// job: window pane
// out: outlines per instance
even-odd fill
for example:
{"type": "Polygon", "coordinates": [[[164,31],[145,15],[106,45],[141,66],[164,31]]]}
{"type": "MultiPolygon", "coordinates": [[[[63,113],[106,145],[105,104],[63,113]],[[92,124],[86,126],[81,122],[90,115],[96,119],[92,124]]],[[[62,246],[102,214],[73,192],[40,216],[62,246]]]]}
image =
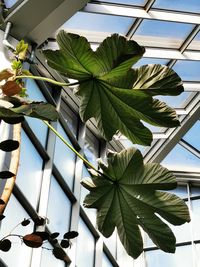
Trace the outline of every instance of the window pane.
{"type": "Polygon", "coordinates": [[[192,197],[195,196],[200,196],[200,187],[198,186],[194,186],[190,187],[190,193],[192,197]]]}
{"type": "Polygon", "coordinates": [[[94,259],[95,243],[95,239],[94,237],[81,218],[79,221],[78,231],[79,235],[77,238],[76,265],[79,267],[93,267],[94,265],[94,259]]]}
{"type": "Polygon", "coordinates": [[[6,8],[10,8],[19,0],[4,0],[6,8]]]}
{"type": "Polygon", "coordinates": [[[77,134],[77,129],[78,121],[77,117],[74,113],[64,102],[65,101],[62,101],[61,108],[61,112],[68,126],[74,135],[75,137],[77,134]]]}
{"type": "Polygon", "coordinates": [[[32,205],[35,209],[36,208],[39,195],[42,178],[42,175],[43,161],[39,154],[30,140],[24,131],[23,130],[21,135],[22,139],[21,146],[20,160],[18,172],[16,182],[20,189],[23,193],[27,199],[32,205]]]}
{"type": "Polygon", "coordinates": [[[175,70],[179,76],[180,76],[183,81],[200,81],[200,63],[199,61],[185,60],[178,60],[173,67],[173,70],[175,70]]]}
{"type": "Polygon", "coordinates": [[[82,12],[77,12],[74,16],[65,23],[61,28],[62,28],[69,31],[71,30],[86,31],[90,31],[108,33],[113,33],[117,32],[123,34],[125,34],[134,21],[134,19],[126,17],[107,15],[101,14],[97,14],[82,12]]]}
{"type": "Polygon", "coordinates": [[[115,259],[116,257],[116,251],[117,247],[116,249],[117,235],[117,231],[115,230],[112,235],[108,238],[107,238],[103,236],[102,235],[103,239],[103,240],[109,250],[115,259]]]}
{"type": "Polygon", "coordinates": [[[134,5],[143,6],[146,2],[146,0],[104,0],[100,1],[102,0],[98,0],[96,1],[103,2],[113,3],[120,4],[125,4],[134,5]]]}
{"type": "MultiPolygon", "coordinates": [[[[30,261],[31,257],[32,249],[23,244],[22,244],[20,239],[16,237],[9,238],[12,242],[12,246],[11,248],[8,252],[4,252],[0,251],[0,257],[8,266],[9,267],[15,267],[30,266],[30,261]]],[[[28,219],[30,217],[24,209],[20,204],[16,198],[12,195],[9,201],[4,214],[6,216],[2,222],[0,230],[1,230],[1,238],[10,233],[13,228],[21,222],[22,222],[24,218],[28,219]]],[[[33,230],[33,223],[31,222],[30,224],[25,227],[24,227],[20,225],[13,231],[13,234],[17,234],[22,235],[30,234],[33,230]]]]}
{"type": "Polygon", "coordinates": [[[138,29],[135,33],[133,39],[137,41],[142,45],[154,47],[179,48],[181,44],[182,44],[184,40],[192,30],[194,26],[190,24],[186,24],[180,23],[170,22],[155,20],[146,20],[145,18],[141,24],[138,29]]]}
{"type": "MultiPolygon", "coordinates": [[[[51,250],[43,249],[42,252],[42,256],[41,260],[40,267],[64,267],[66,266],[64,262],[64,261],[59,260],[53,255],[51,250]]],[[[46,245],[45,243],[45,248],[52,249],[54,248],[48,243],[46,245]]]]}
{"type": "Polygon", "coordinates": [[[156,96],[155,98],[160,100],[160,101],[164,102],[168,105],[173,108],[184,108],[187,103],[188,103],[187,98],[188,100],[188,97],[193,95],[193,93],[189,92],[183,92],[183,93],[177,96],[156,96]]]}
{"type": "Polygon", "coordinates": [[[56,180],[52,175],[51,180],[50,191],[49,196],[48,207],[47,216],[49,220],[49,222],[48,226],[52,233],[53,232],[58,232],[62,235],[68,231],[69,229],[70,218],[71,210],[71,203],[56,180]]]}
{"type": "MultiPolygon", "coordinates": [[[[54,155],[54,162],[59,171],[68,185],[72,190],[73,187],[74,174],[75,164],[75,154],[58,138],[56,138],[55,152],[54,155]]],[[[60,124],[58,124],[58,126],[57,130],[65,139],[65,140],[71,144],[71,143],[67,135],[64,130],[60,124]]]]}
{"type": "Polygon", "coordinates": [[[200,239],[200,229],[199,225],[200,221],[200,200],[193,200],[191,201],[192,205],[192,217],[191,215],[192,219],[193,229],[194,240],[200,239]]]}
{"type": "Polygon", "coordinates": [[[171,254],[163,252],[159,250],[145,252],[146,264],[145,266],[148,267],[177,267],[179,266],[184,267],[193,266],[192,259],[192,251],[191,246],[182,246],[176,248],[176,252],[175,254],[171,254]]]}
{"type": "MultiPolygon", "coordinates": [[[[83,208],[90,220],[93,224],[95,227],[96,225],[96,209],[86,208],[83,206],[83,202],[85,198],[86,195],[90,193],[89,192],[85,187],[81,186],[81,198],[80,202],[83,208]]],[[[82,178],[85,178],[90,177],[90,174],[85,166],[83,166],[83,169],[82,178]]]]}
{"type": "Polygon", "coordinates": [[[200,159],[178,144],[173,149],[162,162],[162,165],[172,170],[187,171],[194,171],[192,172],[199,171],[200,169],[200,159]]]}
{"type": "Polygon", "coordinates": [[[167,0],[158,0],[154,3],[153,7],[158,8],[168,9],[171,10],[177,10],[181,11],[192,12],[199,13],[200,11],[200,1],[198,0],[189,0],[191,1],[185,0],[175,0],[171,1],[167,0]]]}
{"type": "MultiPolygon", "coordinates": [[[[43,146],[47,145],[46,144],[47,133],[48,131],[47,127],[41,120],[34,118],[26,117],[26,121],[27,120],[29,125],[43,146]]],[[[27,89],[27,92],[29,96],[28,98],[35,101],[42,101],[46,102],[46,100],[40,90],[37,84],[34,80],[28,79],[27,79],[25,84],[27,89]]]]}
{"type": "Polygon", "coordinates": [[[199,32],[187,48],[187,50],[200,50],[200,32],[199,32]]]}
{"type": "Polygon", "coordinates": [[[165,65],[170,61],[167,59],[151,58],[143,58],[139,60],[133,67],[133,68],[138,67],[145,65],[152,64],[158,64],[165,65]]]}
{"type": "Polygon", "coordinates": [[[84,146],[84,152],[89,162],[93,164],[93,165],[97,167],[97,158],[99,158],[99,141],[87,128],[86,133],[86,138],[84,146]]]}
{"type": "Polygon", "coordinates": [[[200,121],[197,121],[190,129],[183,138],[183,140],[184,140],[196,148],[200,151],[200,133],[199,135],[200,131],[200,121]]]}
{"type": "Polygon", "coordinates": [[[106,253],[103,253],[102,262],[102,267],[112,267],[113,266],[111,262],[110,262],[108,258],[105,254],[106,253]]]}

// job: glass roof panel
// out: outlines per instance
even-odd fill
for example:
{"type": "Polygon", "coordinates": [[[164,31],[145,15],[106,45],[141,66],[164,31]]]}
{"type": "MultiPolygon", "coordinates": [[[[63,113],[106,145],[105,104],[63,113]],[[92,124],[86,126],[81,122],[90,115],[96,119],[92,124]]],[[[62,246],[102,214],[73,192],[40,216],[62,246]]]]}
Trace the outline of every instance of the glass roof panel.
{"type": "Polygon", "coordinates": [[[184,148],[179,144],[177,144],[173,149],[161,163],[164,166],[171,170],[184,171],[194,171],[192,172],[198,171],[196,172],[200,171],[200,158],[197,157],[184,148]]]}
{"type": "Polygon", "coordinates": [[[87,31],[110,33],[114,33],[116,32],[121,34],[125,34],[134,21],[134,19],[132,18],[118,16],[99,14],[90,13],[82,12],[78,12],[68,20],[61,28],[69,31],[71,30],[80,32],[81,31],[87,31]]]}
{"type": "Polygon", "coordinates": [[[96,0],[99,2],[105,2],[117,4],[121,4],[136,5],[141,6],[146,5],[144,4],[148,1],[146,0],[106,0],[100,1],[102,0],[96,0]]]}
{"type": "Polygon", "coordinates": [[[171,10],[175,10],[189,12],[194,12],[196,13],[200,12],[200,1],[198,0],[189,0],[191,1],[185,0],[175,0],[171,1],[167,0],[157,0],[152,7],[166,9],[171,10]]]}
{"type": "Polygon", "coordinates": [[[199,32],[187,48],[187,50],[200,50],[200,32],[199,32]]]}
{"type": "Polygon", "coordinates": [[[183,140],[184,140],[200,151],[200,121],[197,121],[193,126],[186,134],[183,138],[183,140]]]}
{"type": "Polygon", "coordinates": [[[164,102],[171,107],[176,108],[184,108],[188,102],[188,100],[187,102],[188,97],[193,95],[193,91],[192,93],[190,92],[183,92],[183,93],[177,96],[156,96],[157,100],[158,98],[159,100],[164,102]]]}
{"type": "Polygon", "coordinates": [[[158,64],[165,65],[170,61],[167,59],[151,58],[143,58],[137,62],[133,67],[139,67],[143,65],[154,64],[158,64]]]}
{"type": "Polygon", "coordinates": [[[20,0],[4,0],[4,1],[6,8],[11,8],[15,3],[19,1],[20,0]]]}
{"type": "Polygon", "coordinates": [[[173,68],[179,75],[183,81],[200,81],[200,61],[184,60],[179,60],[174,64],[173,68]]]}
{"type": "Polygon", "coordinates": [[[149,20],[145,19],[141,24],[135,33],[134,37],[132,37],[142,45],[154,47],[179,48],[185,39],[193,29],[194,25],[190,24],[173,22],[154,20],[149,20]]]}

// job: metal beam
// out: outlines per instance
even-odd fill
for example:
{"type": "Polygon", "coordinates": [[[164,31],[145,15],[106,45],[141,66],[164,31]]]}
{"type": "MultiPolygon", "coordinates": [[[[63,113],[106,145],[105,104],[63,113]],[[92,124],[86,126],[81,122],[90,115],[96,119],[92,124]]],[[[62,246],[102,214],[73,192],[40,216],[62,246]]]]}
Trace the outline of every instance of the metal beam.
{"type": "MultiPolygon", "coordinates": [[[[11,32],[12,36],[18,39],[25,39],[28,41],[40,44],[42,43],[49,37],[72,16],[79,10],[83,8],[88,1],[89,0],[41,0],[25,0],[5,18],[5,22],[10,21],[13,25],[11,32]]],[[[4,28],[5,24],[1,27],[4,28]]]]}

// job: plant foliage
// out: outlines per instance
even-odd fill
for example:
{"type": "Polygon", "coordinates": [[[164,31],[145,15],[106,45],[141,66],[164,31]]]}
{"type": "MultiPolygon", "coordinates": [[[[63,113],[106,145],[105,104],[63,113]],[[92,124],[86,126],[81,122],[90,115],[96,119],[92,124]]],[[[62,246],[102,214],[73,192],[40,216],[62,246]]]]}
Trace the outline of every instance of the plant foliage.
{"type": "Polygon", "coordinates": [[[144,165],[142,156],[138,149],[132,148],[128,150],[124,150],[119,153],[109,153],[107,158],[108,162],[108,167],[100,161],[99,165],[103,172],[101,176],[99,173],[92,172],[92,178],[82,181],[82,185],[87,188],[91,193],[85,197],[84,205],[89,208],[97,208],[97,223],[99,231],[106,237],[110,237],[116,226],[117,228],[119,237],[128,254],[135,258],[139,256],[143,250],[143,243],[140,231],[139,226],[143,228],[155,244],[164,251],[173,253],[175,250],[175,239],[174,235],[167,224],[162,221],[160,217],[175,225],[180,225],[190,220],[187,207],[183,200],[172,194],[157,190],[169,190],[176,187],[176,181],[174,175],[165,168],[158,164],[150,163],[144,165]]]}
{"type": "Polygon", "coordinates": [[[182,83],[180,77],[172,70],[165,66],[157,65],[148,65],[132,70],[132,66],[144,55],[145,49],[132,40],[128,40],[121,36],[115,34],[107,38],[103,41],[95,52],[91,48],[89,42],[83,37],[62,31],[57,35],[57,40],[59,47],[58,51],[45,50],[44,54],[49,65],[66,77],[75,79],[81,82],[76,91],[80,99],[80,116],[84,122],[93,117],[95,118],[99,129],[101,133],[107,140],[111,140],[114,134],[119,131],[134,143],[146,145],[150,145],[152,140],[152,135],[149,129],[144,126],[141,120],[154,125],[168,127],[177,127],[179,124],[175,111],[166,105],[165,103],[153,98],[154,95],[179,95],[183,90],[182,83]]]}

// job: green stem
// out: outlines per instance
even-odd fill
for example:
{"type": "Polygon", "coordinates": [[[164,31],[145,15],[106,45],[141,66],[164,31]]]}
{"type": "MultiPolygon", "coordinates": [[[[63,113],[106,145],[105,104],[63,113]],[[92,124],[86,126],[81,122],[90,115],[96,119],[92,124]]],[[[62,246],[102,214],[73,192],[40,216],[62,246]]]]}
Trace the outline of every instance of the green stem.
{"type": "Polygon", "coordinates": [[[56,130],[55,128],[50,125],[47,121],[43,121],[48,127],[49,129],[53,131],[60,140],[69,148],[82,160],[83,160],[84,163],[88,165],[86,166],[90,166],[89,167],[97,172],[99,172],[93,165],[82,156],[79,152],[75,150],[73,146],[68,143],[56,130]]]}
{"type": "Polygon", "coordinates": [[[67,83],[59,82],[49,78],[37,76],[27,75],[19,75],[21,76],[17,76],[16,75],[15,80],[18,79],[23,79],[25,78],[32,79],[45,81],[59,86],[72,86],[80,84],[80,82],[71,83],[67,83]]]}
{"type": "Polygon", "coordinates": [[[51,131],[53,131],[58,138],[69,148],[82,160],[85,164],[96,172],[103,176],[105,179],[113,183],[113,180],[109,178],[109,177],[105,175],[97,169],[87,160],[76,150],[75,150],[73,146],[68,143],[56,130],[55,128],[50,125],[47,121],[43,121],[48,127],[51,131]]]}

